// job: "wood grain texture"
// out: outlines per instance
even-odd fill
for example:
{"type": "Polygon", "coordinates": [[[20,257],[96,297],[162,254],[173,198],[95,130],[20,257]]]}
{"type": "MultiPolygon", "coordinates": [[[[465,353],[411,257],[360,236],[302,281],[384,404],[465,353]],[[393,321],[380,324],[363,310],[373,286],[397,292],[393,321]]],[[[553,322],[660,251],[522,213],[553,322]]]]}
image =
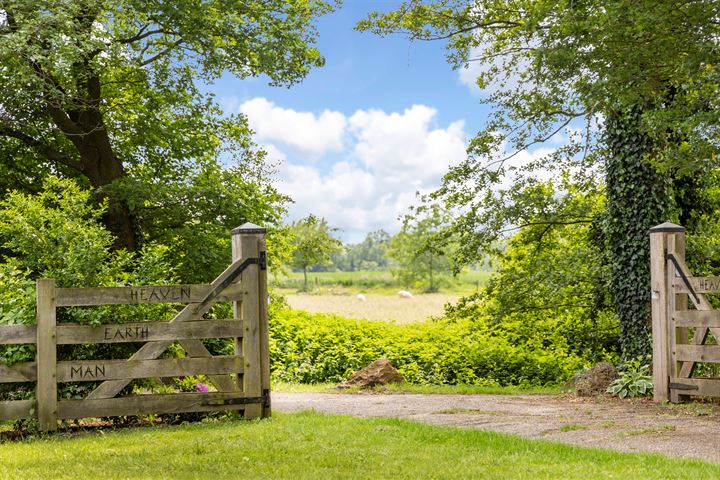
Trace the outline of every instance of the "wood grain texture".
{"type": "Polygon", "coordinates": [[[242,336],[242,323],[232,320],[204,320],[180,323],[160,322],[144,322],[120,324],[106,324],[99,326],[60,324],[57,328],[57,344],[116,343],[159,341],[171,341],[191,339],[214,338],[230,338],[242,336]]]}
{"type": "Polygon", "coordinates": [[[111,360],[69,361],[57,362],[57,378],[59,382],[76,382],[121,379],[190,376],[197,375],[226,374],[242,372],[243,362],[242,357],[234,356],[219,356],[207,358],[176,358],[149,360],[111,360]]]}
{"type": "Polygon", "coordinates": [[[189,393],[158,395],[139,395],[115,398],[88,400],[72,400],[60,401],[58,405],[58,416],[62,419],[92,418],[97,417],[194,412],[202,412],[222,410],[243,410],[250,405],[240,403],[246,396],[240,393],[189,393]]]}
{"type": "Polygon", "coordinates": [[[37,362],[22,362],[11,365],[6,365],[0,364],[0,383],[25,382],[33,382],[37,380],[37,362]]]}
{"type": "Polygon", "coordinates": [[[35,400],[17,400],[15,401],[0,401],[0,421],[8,421],[24,419],[35,416],[31,413],[35,407],[35,400]]]}
{"type": "MultiPolygon", "coordinates": [[[[67,288],[57,289],[57,306],[88,306],[130,304],[172,303],[196,303],[202,301],[213,288],[213,285],[199,284],[189,285],[139,286],[86,288],[67,288]]],[[[225,289],[216,301],[232,301],[241,299],[243,290],[241,285],[234,285],[225,289]]]]}
{"type": "Polygon", "coordinates": [[[653,354],[652,360],[653,364],[653,398],[655,402],[661,402],[669,400],[669,386],[668,357],[667,350],[668,346],[667,323],[667,299],[668,291],[665,253],[667,233],[662,232],[650,233],[650,256],[652,326],[653,354]]]}
{"type": "Polygon", "coordinates": [[[53,431],[57,429],[57,393],[56,370],[56,316],[55,293],[55,281],[51,279],[41,279],[37,281],[36,296],[37,342],[37,352],[36,356],[37,368],[37,381],[36,394],[39,426],[42,431],[53,431]]]}
{"type": "Polygon", "coordinates": [[[36,344],[37,329],[35,325],[4,325],[0,327],[0,344],[8,345],[9,344],[36,344]]]}

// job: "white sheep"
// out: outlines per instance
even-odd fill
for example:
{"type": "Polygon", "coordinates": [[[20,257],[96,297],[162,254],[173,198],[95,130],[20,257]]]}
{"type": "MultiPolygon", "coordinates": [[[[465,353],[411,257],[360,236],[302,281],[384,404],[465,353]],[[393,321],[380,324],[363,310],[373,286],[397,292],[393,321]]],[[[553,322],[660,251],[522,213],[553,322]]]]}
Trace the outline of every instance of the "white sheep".
{"type": "Polygon", "coordinates": [[[361,294],[357,294],[356,297],[357,300],[360,301],[366,301],[366,299],[365,295],[361,294]]]}
{"type": "Polygon", "coordinates": [[[403,290],[402,290],[397,293],[398,298],[411,299],[413,298],[413,296],[410,292],[403,290]]]}

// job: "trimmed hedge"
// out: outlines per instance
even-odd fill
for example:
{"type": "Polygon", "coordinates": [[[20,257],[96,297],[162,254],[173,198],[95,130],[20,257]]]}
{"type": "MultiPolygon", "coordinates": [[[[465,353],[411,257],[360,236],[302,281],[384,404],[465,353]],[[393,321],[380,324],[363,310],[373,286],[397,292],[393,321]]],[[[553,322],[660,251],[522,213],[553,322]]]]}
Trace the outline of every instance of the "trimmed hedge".
{"type": "Polygon", "coordinates": [[[387,357],[404,376],[409,383],[422,384],[529,385],[548,385],[562,382],[584,366],[582,359],[566,352],[541,349],[527,345],[512,345],[505,339],[480,330],[470,320],[448,321],[444,320],[407,325],[396,325],[363,320],[354,320],[328,314],[312,314],[302,311],[271,308],[270,329],[270,348],[271,364],[274,378],[281,381],[308,383],[339,382],[377,358],[387,357]]]}

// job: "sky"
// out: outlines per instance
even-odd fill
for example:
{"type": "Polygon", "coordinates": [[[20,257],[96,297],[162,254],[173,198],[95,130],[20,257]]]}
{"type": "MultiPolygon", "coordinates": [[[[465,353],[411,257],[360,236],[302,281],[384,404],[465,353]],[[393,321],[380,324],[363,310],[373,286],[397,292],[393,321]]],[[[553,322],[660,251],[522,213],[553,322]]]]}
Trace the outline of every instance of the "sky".
{"type": "Polygon", "coordinates": [[[352,30],[354,25],[371,11],[388,11],[401,2],[394,0],[345,0],[341,9],[320,19],[318,23],[318,48],[326,59],[325,67],[315,70],[300,84],[290,87],[271,87],[263,77],[242,80],[226,75],[209,87],[225,111],[245,114],[254,133],[254,140],[268,151],[270,160],[277,162],[276,188],[293,198],[287,221],[297,220],[311,213],[326,218],[330,226],[340,229],[337,235],[347,243],[359,243],[369,231],[383,229],[394,235],[402,226],[398,218],[417,202],[416,192],[426,193],[436,189],[448,168],[464,159],[467,142],[482,127],[489,108],[480,104],[481,93],[474,84],[472,70],[453,71],[446,61],[443,45],[436,42],[412,42],[401,36],[382,38],[352,30]]]}

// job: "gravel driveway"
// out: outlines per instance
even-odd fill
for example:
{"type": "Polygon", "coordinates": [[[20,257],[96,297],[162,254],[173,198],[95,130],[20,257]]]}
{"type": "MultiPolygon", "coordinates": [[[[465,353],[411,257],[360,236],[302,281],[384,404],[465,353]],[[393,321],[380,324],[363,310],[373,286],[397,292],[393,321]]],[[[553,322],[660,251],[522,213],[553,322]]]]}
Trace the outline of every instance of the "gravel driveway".
{"type": "Polygon", "coordinates": [[[720,408],[707,404],[656,405],[647,400],[622,401],[607,397],[582,398],[573,396],[507,395],[447,395],[296,393],[272,392],[273,409],[282,412],[294,412],[308,410],[336,414],[345,414],[363,417],[394,417],[433,424],[483,429],[519,435],[530,438],[543,439],[586,446],[609,448],[629,452],[658,452],[669,456],[692,457],[720,463],[720,408]]]}

